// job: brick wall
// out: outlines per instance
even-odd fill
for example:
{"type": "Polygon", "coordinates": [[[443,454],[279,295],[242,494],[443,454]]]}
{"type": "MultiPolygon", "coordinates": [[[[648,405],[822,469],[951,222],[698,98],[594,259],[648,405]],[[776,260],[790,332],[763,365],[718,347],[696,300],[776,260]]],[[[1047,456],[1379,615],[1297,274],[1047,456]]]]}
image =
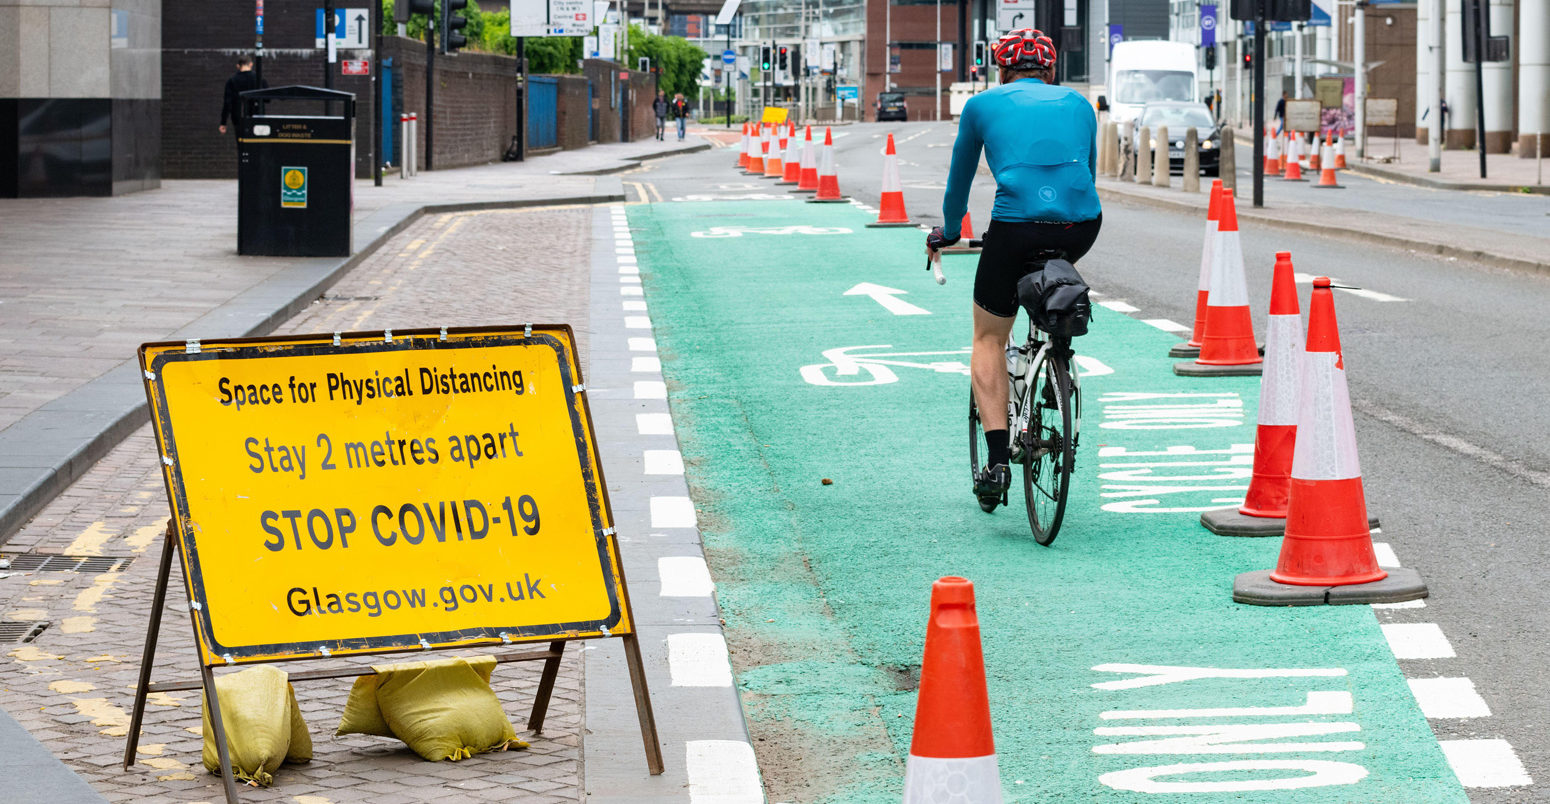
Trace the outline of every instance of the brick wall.
{"type": "MultiPolygon", "coordinates": [[[[941,73],[942,94],[938,100],[944,120],[949,114],[949,84],[963,79],[957,69],[965,63],[958,49],[960,25],[957,4],[944,3],[939,6],[927,5],[896,5],[892,6],[891,33],[894,43],[929,43],[935,41],[937,28],[936,12],[941,14],[941,41],[954,43],[954,71],[941,73]]],[[[932,101],[936,85],[936,49],[900,48],[900,72],[892,74],[893,91],[904,93],[908,120],[931,120],[934,114],[932,101]]],[[[887,5],[882,2],[867,4],[867,43],[880,43],[866,48],[864,81],[860,100],[866,120],[875,120],[877,95],[884,90],[889,53],[885,40],[887,5]]]]}
{"type": "Polygon", "coordinates": [[[583,76],[567,75],[558,77],[558,143],[560,148],[569,150],[586,147],[589,142],[589,81],[583,76]]]}
{"type": "MultiPolygon", "coordinates": [[[[516,61],[512,58],[480,53],[463,52],[447,58],[438,53],[435,59],[436,83],[432,139],[435,151],[432,167],[441,169],[498,162],[516,133],[516,61]]],[[[420,115],[420,164],[425,165],[426,130],[425,107],[426,82],[425,77],[426,49],[422,42],[394,37],[384,40],[384,55],[393,59],[402,80],[403,109],[420,115]]]]}

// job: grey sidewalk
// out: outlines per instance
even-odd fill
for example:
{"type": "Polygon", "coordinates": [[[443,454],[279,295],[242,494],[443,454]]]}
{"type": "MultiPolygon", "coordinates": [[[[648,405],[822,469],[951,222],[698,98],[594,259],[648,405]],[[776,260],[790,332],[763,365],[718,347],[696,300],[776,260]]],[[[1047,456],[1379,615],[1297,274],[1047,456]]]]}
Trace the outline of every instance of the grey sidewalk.
{"type": "Polygon", "coordinates": [[[260,334],[299,310],[378,243],[427,208],[441,210],[623,199],[622,183],[605,174],[629,169],[645,158],[707,147],[703,141],[647,141],[560,152],[522,162],[422,173],[413,179],[385,178],[382,188],[358,180],[354,194],[355,257],[307,259],[255,258],[236,256],[235,181],[169,181],[159,190],[113,198],[0,200],[0,379],[0,544],[45,502],[143,421],[144,397],[133,363],[137,344],[151,340],[260,334]]]}

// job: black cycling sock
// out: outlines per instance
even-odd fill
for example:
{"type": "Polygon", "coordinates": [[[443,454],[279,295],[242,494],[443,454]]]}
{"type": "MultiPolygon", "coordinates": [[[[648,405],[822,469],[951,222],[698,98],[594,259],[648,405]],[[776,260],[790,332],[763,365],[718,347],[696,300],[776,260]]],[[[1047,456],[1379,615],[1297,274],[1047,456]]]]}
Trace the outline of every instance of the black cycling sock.
{"type": "Polygon", "coordinates": [[[987,466],[992,466],[1008,464],[1010,460],[1009,443],[1009,431],[1006,429],[986,430],[984,434],[988,452],[987,466]]]}

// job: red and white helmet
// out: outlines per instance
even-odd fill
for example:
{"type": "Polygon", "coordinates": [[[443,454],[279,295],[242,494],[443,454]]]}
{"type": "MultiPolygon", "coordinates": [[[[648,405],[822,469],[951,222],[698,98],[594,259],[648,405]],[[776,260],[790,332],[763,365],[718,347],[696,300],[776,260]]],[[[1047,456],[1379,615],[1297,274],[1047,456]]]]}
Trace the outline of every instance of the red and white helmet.
{"type": "Polygon", "coordinates": [[[1026,28],[1012,31],[999,39],[992,50],[996,63],[1003,69],[1025,70],[1046,69],[1053,67],[1056,61],[1056,52],[1052,40],[1038,29],[1026,28]]]}

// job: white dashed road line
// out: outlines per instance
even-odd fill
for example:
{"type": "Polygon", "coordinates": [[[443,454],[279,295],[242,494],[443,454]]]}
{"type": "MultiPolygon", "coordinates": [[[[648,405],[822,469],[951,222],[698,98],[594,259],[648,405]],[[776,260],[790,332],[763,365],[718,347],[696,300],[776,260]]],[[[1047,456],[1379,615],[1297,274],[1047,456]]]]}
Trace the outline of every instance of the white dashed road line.
{"type": "Polygon", "coordinates": [[[1499,739],[1468,739],[1464,740],[1439,740],[1439,744],[1462,785],[1468,788],[1491,788],[1529,785],[1533,782],[1509,743],[1499,739]]]}
{"type": "Polygon", "coordinates": [[[697,556],[676,556],[658,558],[658,571],[661,581],[660,596],[665,597],[707,597],[713,594],[714,586],[705,560],[697,556]]]}
{"type": "Polygon", "coordinates": [[[672,687],[730,687],[733,683],[725,639],[720,634],[708,633],[676,633],[667,637],[668,657],[672,687]]]}
{"type": "Polygon", "coordinates": [[[1406,660],[1454,658],[1456,655],[1450,643],[1437,624],[1431,623],[1387,623],[1380,626],[1396,659],[1406,660]]]}
{"type": "Polygon", "coordinates": [[[1452,719],[1486,717],[1492,714],[1484,699],[1479,695],[1470,679],[1461,677],[1428,678],[1408,679],[1408,683],[1424,715],[1430,719],[1452,719]]]}

